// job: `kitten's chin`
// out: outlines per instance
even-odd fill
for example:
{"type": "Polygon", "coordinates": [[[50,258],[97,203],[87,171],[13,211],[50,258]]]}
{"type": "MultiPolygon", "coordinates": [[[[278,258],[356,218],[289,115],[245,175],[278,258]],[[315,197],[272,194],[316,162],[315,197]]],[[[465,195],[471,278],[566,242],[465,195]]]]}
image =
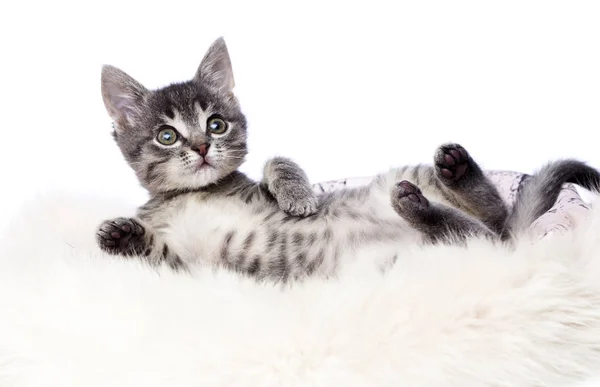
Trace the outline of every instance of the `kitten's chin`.
{"type": "Polygon", "coordinates": [[[157,193],[169,191],[190,190],[199,189],[217,183],[231,173],[235,171],[235,165],[218,165],[218,167],[210,163],[200,163],[193,165],[182,166],[181,164],[168,164],[161,176],[165,179],[154,179],[145,187],[151,192],[157,193]]]}
{"type": "Polygon", "coordinates": [[[168,179],[161,184],[160,186],[154,185],[147,187],[150,192],[154,192],[156,193],[168,191],[193,190],[202,188],[218,182],[223,176],[223,174],[211,166],[207,166],[196,169],[189,169],[173,174],[169,174],[168,179]]]}
{"type": "Polygon", "coordinates": [[[218,170],[214,166],[204,163],[203,164],[195,168],[189,179],[185,179],[193,186],[189,188],[199,188],[215,183],[222,177],[218,170]]]}

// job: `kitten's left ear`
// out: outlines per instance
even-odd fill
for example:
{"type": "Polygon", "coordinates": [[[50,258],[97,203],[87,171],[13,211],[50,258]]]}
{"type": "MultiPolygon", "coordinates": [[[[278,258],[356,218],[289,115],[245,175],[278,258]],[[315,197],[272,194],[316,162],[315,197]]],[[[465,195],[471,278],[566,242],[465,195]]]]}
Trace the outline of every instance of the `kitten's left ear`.
{"type": "Polygon", "coordinates": [[[147,89],[129,75],[117,68],[106,64],[102,69],[101,84],[101,90],[104,103],[107,110],[112,119],[120,126],[127,122],[131,123],[138,116],[139,110],[148,91],[147,89]]]}
{"type": "Polygon", "coordinates": [[[227,47],[224,39],[221,37],[214,41],[205,55],[200,65],[194,78],[195,81],[205,84],[223,93],[231,93],[235,85],[231,62],[227,47]]]}

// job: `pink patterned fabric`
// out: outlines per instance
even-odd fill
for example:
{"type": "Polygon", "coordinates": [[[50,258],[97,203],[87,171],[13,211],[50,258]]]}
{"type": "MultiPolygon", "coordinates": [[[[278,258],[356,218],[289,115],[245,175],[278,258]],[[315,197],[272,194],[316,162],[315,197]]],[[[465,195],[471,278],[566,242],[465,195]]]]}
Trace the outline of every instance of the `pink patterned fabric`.
{"type": "MultiPolygon", "coordinates": [[[[574,185],[570,184],[566,184],[560,194],[555,205],[546,213],[540,217],[531,225],[530,230],[533,236],[541,239],[553,233],[566,231],[572,229],[576,224],[587,216],[590,209],[587,203],[581,198],[574,185]]],[[[511,205],[514,201],[525,176],[521,173],[509,171],[488,171],[487,173],[491,180],[495,183],[504,199],[511,205]]],[[[371,181],[372,177],[357,177],[330,181],[314,184],[313,187],[317,192],[327,192],[332,191],[346,187],[353,187],[365,185],[371,181]]]]}

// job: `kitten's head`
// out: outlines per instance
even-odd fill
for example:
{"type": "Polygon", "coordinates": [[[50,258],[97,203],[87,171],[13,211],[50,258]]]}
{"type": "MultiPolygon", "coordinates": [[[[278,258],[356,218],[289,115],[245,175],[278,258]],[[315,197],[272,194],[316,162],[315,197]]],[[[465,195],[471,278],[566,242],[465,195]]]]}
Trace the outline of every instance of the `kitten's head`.
{"type": "Polygon", "coordinates": [[[216,182],[233,172],[242,164],[247,153],[246,136],[246,120],[233,93],[234,81],[229,54],[224,40],[220,37],[210,47],[192,80],[151,91],[122,71],[112,66],[104,66],[102,73],[102,95],[107,111],[114,121],[114,137],[124,156],[137,175],[142,185],[152,193],[199,188],[216,182]]]}

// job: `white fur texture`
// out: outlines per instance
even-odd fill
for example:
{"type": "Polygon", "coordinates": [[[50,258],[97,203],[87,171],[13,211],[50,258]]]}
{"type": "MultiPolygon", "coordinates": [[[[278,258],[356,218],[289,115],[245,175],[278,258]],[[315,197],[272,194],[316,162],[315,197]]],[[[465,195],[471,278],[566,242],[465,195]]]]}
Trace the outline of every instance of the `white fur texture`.
{"type": "Polygon", "coordinates": [[[116,259],[103,255],[94,245],[94,229],[102,219],[133,212],[133,206],[124,208],[108,201],[63,199],[41,200],[28,208],[0,242],[0,387],[142,386],[147,387],[261,386],[392,386],[409,387],[460,386],[600,386],[600,358],[600,209],[595,209],[589,225],[582,225],[575,232],[546,238],[534,244],[524,242],[513,252],[476,241],[467,249],[452,247],[406,248],[400,252],[397,265],[384,276],[367,266],[350,265],[336,281],[313,279],[289,289],[257,284],[230,273],[206,271],[181,276],[164,269],[158,273],[136,261],[116,259]]]}

